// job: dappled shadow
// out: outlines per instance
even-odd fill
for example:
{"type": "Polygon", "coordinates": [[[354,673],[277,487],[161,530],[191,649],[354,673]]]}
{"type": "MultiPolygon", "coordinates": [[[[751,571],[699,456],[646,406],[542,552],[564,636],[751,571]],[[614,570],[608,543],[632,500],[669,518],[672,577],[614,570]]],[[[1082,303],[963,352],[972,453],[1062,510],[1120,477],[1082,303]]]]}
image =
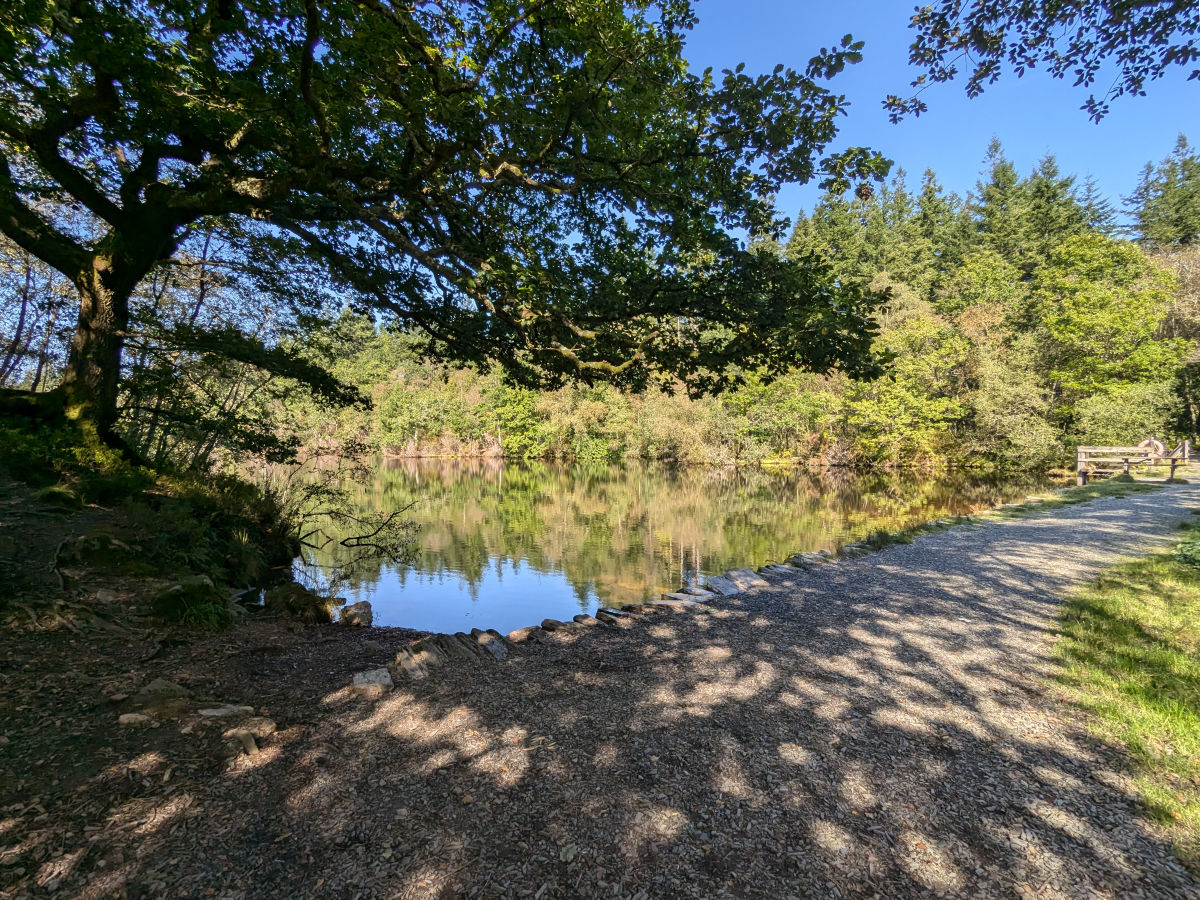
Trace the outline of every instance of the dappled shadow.
{"type": "MultiPolygon", "coordinates": [[[[1045,697],[1048,633],[1053,629],[1059,596],[1123,550],[1162,536],[1200,492],[1189,488],[977,528],[955,529],[683,612],[657,611],[631,627],[596,628],[519,647],[507,663],[466,665],[399,688],[378,702],[354,700],[347,691],[321,691],[262,751],[195,789],[95,823],[101,834],[42,865],[69,869],[70,895],[382,897],[605,896],[694,897],[884,896],[1192,897],[1196,885],[1135,817],[1135,801],[1111,751],[1093,744],[1045,697]],[[97,867],[116,844],[125,848],[117,865],[97,867]]],[[[49,870],[30,873],[30,885],[47,884],[49,870]]]]}

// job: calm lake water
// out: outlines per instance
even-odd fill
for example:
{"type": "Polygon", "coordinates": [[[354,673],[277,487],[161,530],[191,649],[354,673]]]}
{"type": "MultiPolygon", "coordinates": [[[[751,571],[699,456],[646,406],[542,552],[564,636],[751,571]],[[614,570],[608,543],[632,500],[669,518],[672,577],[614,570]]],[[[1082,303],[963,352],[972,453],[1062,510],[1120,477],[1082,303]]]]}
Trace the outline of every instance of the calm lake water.
{"type": "MultiPolygon", "coordinates": [[[[363,509],[390,511],[412,505],[407,514],[418,524],[419,555],[411,565],[371,565],[334,584],[339,596],[372,602],[376,624],[443,632],[495,628],[502,633],[550,618],[564,619],[602,607],[635,604],[729,568],[780,562],[795,553],[837,548],[880,530],[892,531],[950,514],[966,513],[1021,498],[1047,481],[989,479],[967,473],[938,474],[882,473],[683,469],[644,465],[518,464],[489,460],[405,460],[384,460],[348,485],[363,509]]],[[[336,547],[307,552],[297,563],[297,577],[326,586],[347,557],[336,547]]]]}

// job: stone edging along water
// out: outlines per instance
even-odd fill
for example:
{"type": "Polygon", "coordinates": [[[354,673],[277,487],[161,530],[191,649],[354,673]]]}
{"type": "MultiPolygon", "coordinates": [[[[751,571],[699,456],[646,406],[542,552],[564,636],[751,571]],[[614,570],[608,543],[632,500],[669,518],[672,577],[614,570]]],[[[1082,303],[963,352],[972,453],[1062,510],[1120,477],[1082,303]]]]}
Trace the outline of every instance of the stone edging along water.
{"type": "MultiPolygon", "coordinates": [[[[514,645],[545,641],[548,633],[579,634],[594,628],[626,628],[641,622],[649,615],[664,611],[680,612],[693,609],[718,598],[740,594],[752,588],[772,584],[765,575],[787,580],[815,566],[832,564],[838,559],[864,556],[893,544],[910,542],[916,535],[977,522],[976,516],[956,516],[928,522],[891,534],[878,534],[860,542],[842,546],[836,554],[828,550],[795,554],[783,563],[766,564],[755,571],[745,568],[729,569],[722,575],[705,577],[703,587],[691,586],[662,594],[659,600],[620,608],[600,608],[594,616],[581,613],[568,622],[551,619],[501,635],[497,630],[472,629],[470,633],[434,634],[420,639],[400,651],[388,666],[358,673],[352,677],[352,691],[361,697],[379,698],[401,680],[416,681],[424,679],[442,666],[480,661],[505,661],[514,645]]],[[[1001,509],[1037,505],[1042,499],[1030,496],[1024,504],[1005,504],[1001,509]]]]}

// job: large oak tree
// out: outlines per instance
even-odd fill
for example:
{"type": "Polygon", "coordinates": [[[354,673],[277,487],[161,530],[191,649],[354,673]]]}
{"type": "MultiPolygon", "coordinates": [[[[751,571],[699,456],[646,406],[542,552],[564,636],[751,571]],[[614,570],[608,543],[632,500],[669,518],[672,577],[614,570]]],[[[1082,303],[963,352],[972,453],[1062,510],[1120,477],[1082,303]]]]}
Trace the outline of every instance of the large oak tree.
{"type": "Polygon", "coordinates": [[[1040,67],[1056,78],[1071,78],[1075,85],[1102,90],[1091,94],[1082,106],[1095,121],[1103,117],[1115,97],[1144,94],[1147,84],[1180,67],[1192,81],[1200,78],[1200,6],[1193,0],[948,0],[935,0],[916,8],[910,23],[916,34],[910,49],[910,62],[924,72],[911,85],[919,90],[907,97],[889,96],[884,102],[894,121],[908,114],[918,115],[927,109],[920,93],[930,84],[951,81],[965,69],[967,94],[975,98],[1007,70],[1019,76],[1040,67]]]}
{"type": "Polygon", "coordinates": [[[234,221],[259,236],[258,251],[281,275],[318,266],[324,289],[428,335],[434,349],[462,361],[497,360],[528,380],[614,379],[636,386],[662,371],[696,389],[718,385],[731,363],[777,371],[796,365],[867,371],[873,366],[864,297],[836,286],[822,269],[746,249],[744,235],[780,233],[771,197],[781,183],[819,178],[838,183],[886,172],[885,160],[862,148],[827,155],[845,101],[823,83],[860,55],[850,37],[816,56],[803,73],[779,67],[770,75],[692,73],[683,55],[683,39],[694,20],[689,0],[16,0],[0,10],[0,232],[71,279],[79,298],[78,323],[63,380],[51,398],[72,417],[109,436],[116,418],[122,347],[133,289],[200,222],[234,221]],[[74,229],[46,210],[84,211],[90,226],[74,229]]]}

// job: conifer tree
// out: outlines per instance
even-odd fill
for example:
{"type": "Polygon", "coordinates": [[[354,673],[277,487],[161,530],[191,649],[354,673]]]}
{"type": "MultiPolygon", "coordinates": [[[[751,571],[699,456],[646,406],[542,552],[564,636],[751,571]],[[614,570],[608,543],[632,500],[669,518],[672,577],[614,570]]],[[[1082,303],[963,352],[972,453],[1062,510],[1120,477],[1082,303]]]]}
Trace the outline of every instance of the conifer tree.
{"type": "Polygon", "coordinates": [[[1026,191],[1015,166],[1005,155],[998,139],[993,138],[989,145],[986,159],[985,180],[978,181],[974,194],[968,199],[968,211],[974,223],[979,242],[983,248],[991,250],[1008,259],[1015,259],[1020,256],[1025,237],[1026,191]]]}
{"type": "Polygon", "coordinates": [[[1147,163],[1137,187],[1125,203],[1133,209],[1141,242],[1152,247],[1186,246],[1200,243],[1200,157],[1191,148],[1185,136],[1180,134],[1173,152],[1157,166],[1147,163]]]}

